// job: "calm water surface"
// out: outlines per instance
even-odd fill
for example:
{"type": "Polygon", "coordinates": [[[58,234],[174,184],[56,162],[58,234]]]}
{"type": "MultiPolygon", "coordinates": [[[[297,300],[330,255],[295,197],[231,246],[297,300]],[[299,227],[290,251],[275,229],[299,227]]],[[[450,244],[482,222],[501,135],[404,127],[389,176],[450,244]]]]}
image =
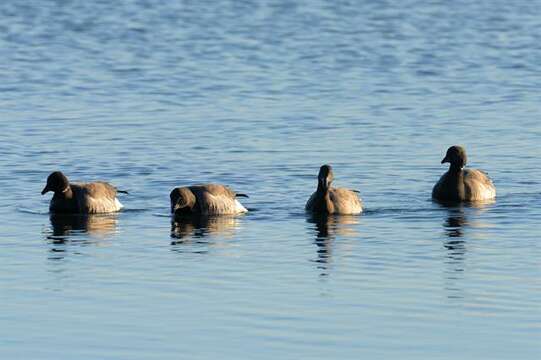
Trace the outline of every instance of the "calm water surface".
{"type": "Polygon", "coordinates": [[[0,3],[0,331],[1,359],[237,359],[246,358],[269,359],[538,359],[541,355],[541,271],[539,242],[541,214],[541,109],[541,3],[537,1],[201,1],[6,1],[0,3]],[[131,193],[121,197],[126,211],[116,215],[85,217],[48,217],[48,197],[39,195],[49,171],[62,169],[73,180],[106,179],[131,193]],[[467,146],[471,166],[489,171],[498,189],[497,203],[476,207],[443,207],[430,201],[430,190],[446,167],[439,164],[447,146],[457,143],[467,146]],[[251,196],[243,201],[251,213],[235,218],[205,219],[172,225],[168,213],[168,194],[172,187],[197,182],[223,182],[251,196]],[[367,207],[363,216],[317,219],[305,216],[302,206],[315,187],[318,168],[323,163],[334,164],[336,185],[359,189],[367,207]]]}

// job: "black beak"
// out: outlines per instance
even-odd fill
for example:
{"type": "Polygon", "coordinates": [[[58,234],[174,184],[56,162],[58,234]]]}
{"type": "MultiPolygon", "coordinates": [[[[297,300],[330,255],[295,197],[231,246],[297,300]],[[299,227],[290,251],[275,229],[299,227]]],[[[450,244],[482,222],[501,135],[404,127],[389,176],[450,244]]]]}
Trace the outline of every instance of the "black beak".
{"type": "Polygon", "coordinates": [[[47,185],[46,185],[42,191],[41,190],[41,195],[43,195],[48,192],[50,191],[50,190],[47,185]]]}
{"type": "Polygon", "coordinates": [[[443,158],[441,162],[441,164],[447,163],[450,162],[448,158],[447,157],[447,156],[443,158]]]}

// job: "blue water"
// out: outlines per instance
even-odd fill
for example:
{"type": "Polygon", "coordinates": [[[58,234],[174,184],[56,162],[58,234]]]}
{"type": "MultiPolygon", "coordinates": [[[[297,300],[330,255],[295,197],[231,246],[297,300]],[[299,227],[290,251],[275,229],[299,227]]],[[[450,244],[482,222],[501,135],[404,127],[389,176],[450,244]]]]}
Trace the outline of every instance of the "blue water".
{"type": "Polygon", "coordinates": [[[541,3],[537,1],[115,1],[6,1],[0,2],[0,292],[0,359],[360,359],[538,359],[541,355],[541,269],[539,248],[541,212],[541,94],[541,3]],[[88,217],[50,218],[47,212],[49,196],[39,196],[49,172],[59,169],[74,181],[107,180],[131,193],[120,197],[126,208],[121,214],[88,217]],[[479,207],[443,207],[429,200],[432,186],[446,169],[440,162],[448,145],[463,144],[468,150],[470,166],[487,170],[498,188],[497,202],[479,207]],[[251,197],[242,201],[251,211],[244,216],[183,224],[172,228],[168,212],[169,191],[174,187],[199,182],[222,182],[251,197]],[[316,185],[316,173],[323,162],[334,165],[336,185],[358,189],[367,208],[362,216],[331,218],[323,223],[306,216],[302,207],[316,185]]]}

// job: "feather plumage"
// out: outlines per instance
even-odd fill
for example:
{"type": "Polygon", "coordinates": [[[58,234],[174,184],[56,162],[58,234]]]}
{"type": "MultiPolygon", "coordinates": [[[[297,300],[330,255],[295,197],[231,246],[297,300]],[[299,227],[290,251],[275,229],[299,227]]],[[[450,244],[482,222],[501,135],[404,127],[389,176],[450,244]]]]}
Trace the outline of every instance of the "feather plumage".
{"type": "Polygon", "coordinates": [[[318,177],[318,188],[310,197],[305,206],[305,210],[316,213],[329,214],[358,214],[362,212],[362,202],[361,200],[355,191],[343,188],[334,188],[330,186],[333,178],[332,168],[328,165],[323,165],[320,169],[318,177]]]}
{"type": "Polygon", "coordinates": [[[173,189],[170,195],[171,203],[171,212],[178,214],[223,215],[230,215],[244,213],[248,211],[236,198],[236,194],[233,190],[226,186],[218,184],[204,184],[185,187],[181,187],[173,189]]]}
{"type": "Polygon", "coordinates": [[[106,182],[76,183],[71,184],[63,174],[59,172],[54,172],[48,178],[46,187],[42,190],[42,195],[49,191],[53,191],[54,195],[50,202],[49,210],[53,213],[70,213],[91,214],[116,212],[120,210],[123,206],[116,197],[117,191],[115,187],[106,182]]]}
{"type": "Polygon", "coordinates": [[[472,169],[463,169],[466,163],[466,157],[465,150],[461,147],[457,146],[453,146],[448,149],[446,156],[441,163],[450,162],[450,169],[443,175],[435,185],[432,192],[432,198],[443,201],[477,201],[490,200],[496,198],[496,189],[492,181],[487,174],[480,170],[472,169]]]}

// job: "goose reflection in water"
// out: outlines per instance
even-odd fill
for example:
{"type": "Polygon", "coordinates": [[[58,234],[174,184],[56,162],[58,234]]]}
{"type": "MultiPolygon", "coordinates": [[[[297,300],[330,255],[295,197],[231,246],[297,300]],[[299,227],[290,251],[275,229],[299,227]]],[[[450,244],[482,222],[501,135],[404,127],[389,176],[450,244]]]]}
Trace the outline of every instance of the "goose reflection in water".
{"type": "Polygon", "coordinates": [[[99,245],[108,237],[117,232],[118,214],[88,214],[84,215],[80,214],[50,214],[51,229],[46,234],[46,239],[52,246],[50,252],[57,254],[51,259],[61,259],[66,251],[65,245],[69,243],[83,245],[92,244],[99,245]]]}
{"type": "Polygon", "coordinates": [[[438,202],[440,206],[446,209],[447,213],[447,217],[444,225],[444,229],[448,237],[453,238],[459,238],[464,236],[464,227],[484,227],[486,225],[478,221],[473,223],[469,222],[467,218],[466,212],[471,213],[476,215],[480,214],[489,208],[489,206],[495,203],[494,199],[485,201],[467,202],[463,203],[449,202],[438,202]]]}
{"type": "MultiPolygon", "coordinates": [[[[173,216],[171,226],[171,236],[172,240],[171,245],[200,245],[202,244],[206,246],[210,245],[219,245],[209,241],[209,237],[218,236],[228,238],[233,237],[238,226],[238,219],[233,216],[210,216],[188,215],[182,216],[173,216]]],[[[191,252],[206,253],[209,248],[205,247],[204,249],[195,250],[191,252]]],[[[179,248],[175,248],[174,251],[185,252],[179,248]]]]}
{"type": "MultiPolygon", "coordinates": [[[[458,299],[463,298],[463,291],[459,284],[464,275],[465,267],[464,263],[466,258],[467,250],[467,244],[464,231],[470,228],[487,226],[481,222],[469,220],[469,217],[477,215],[485,211],[495,201],[491,200],[489,201],[483,201],[463,203],[444,203],[440,202],[440,204],[446,211],[446,217],[443,226],[445,233],[448,238],[443,245],[447,252],[446,260],[447,268],[447,280],[446,289],[450,292],[448,298],[453,298],[458,299]]],[[[469,237],[476,236],[473,232],[469,237]]]]}
{"type": "Polygon", "coordinates": [[[52,234],[48,236],[49,239],[56,240],[65,240],[72,235],[87,234],[93,237],[104,238],[116,232],[118,220],[118,214],[109,214],[105,215],[101,214],[91,215],[52,214],[50,216],[50,220],[52,228],[52,234]]]}
{"type": "Polygon", "coordinates": [[[318,264],[317,268],[322,271],[320,275],[323,276],[327,276],[330,264],[332,260],[333,249],[336,236],[356,236],[357,232],[351,225],[359,224],[358,216],[350,215],[310,214],[307,218],[307,222],[315,224],[316,235],[315,238],[314,243],[317,247],[317,259],[313,260],[318,264]]]}
{"type": "Polygon", "coordinates": [[[464,209],[461,207],[457,208],[452,208],[448,209],[448,213],[446,221],[444,225],[445,232],[449,238],[458,238],[463,237],[464,233],[463,232],[463,226],[467,225],[467,221],[464,213],[464,209]]]}

